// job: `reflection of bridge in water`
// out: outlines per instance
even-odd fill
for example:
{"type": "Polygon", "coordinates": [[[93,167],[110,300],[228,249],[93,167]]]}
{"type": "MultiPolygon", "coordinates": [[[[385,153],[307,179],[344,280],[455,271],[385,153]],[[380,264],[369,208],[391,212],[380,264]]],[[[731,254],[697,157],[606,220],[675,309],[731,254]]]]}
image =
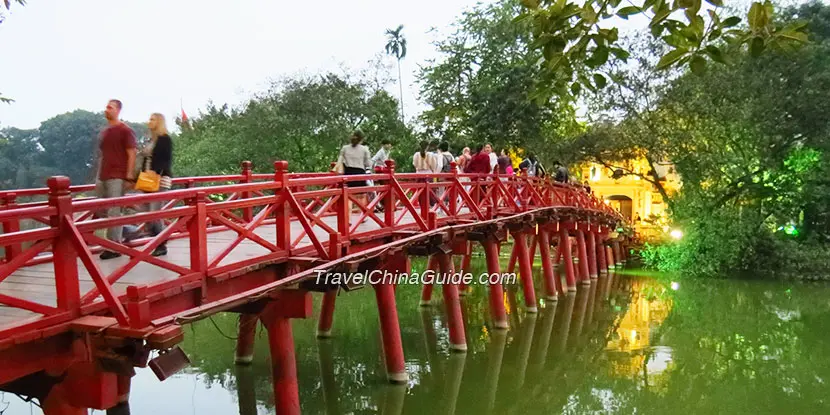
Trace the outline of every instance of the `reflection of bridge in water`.
{"type": "MultiPolygon", "coordinates": [[[[185,362],[177,346],[184,336],[181,326],[225,310],[240,313],[237,362],[250,363],[256,325],[261,321],[268,333],[276,405],[279,413],[299,413],[294,340],[290,320],[311,315],[311,291],[324,292],[318,336],[330,336],[337,293],[356,287],[314,281],[319,270],[345,272],[378,270],[409,272],[411,256],[428,256],[431,269],[451,273],[459,256],[461,269],[468,268],[473,243],[482,244],[489,274],[501,274],[498,253],[509,233],[514,239],[511,268],[518,263],[525,313],[538,312],[531,268],[537,250],[542,262],[544,299],[551,301],[576,290],[578,282],[589,288],[599,275],[626,259],[626,239],[608,235],[621,223],[619,214],[579,189],[525,176],[503,178],[451,173],[433,175],[395,174],[393,164],[373,175],[338,176],[327,173],[288,173],[286,162],[276,162],[274,174],[252,174],[247,163],[240,175],[175,180],[185,189],[108,199],[72,198],[90,187],[70,187],[67,178],[50,178],[49,189],[6,192],[0,218],[4,231],[0,238],[5,253],[0,278],[0,389],[41,399],[46,414],[82,413],[87,408],[125,410],[133,367],[151,365],[162,380],[185,362]],[[95,232],[108,228],[160,220],[167,225],[162,233],[121,244],[101,238],[95,232]],[[104,219],[94,218],[99,210],[137,206],[164,201],[162,210],[104,219]],[[92,254],[106,249],[123,255],[103,262],[92,254]],[[19,231],[22,220],[34,220],[47,226],[19,231]],[[166,240],[169,254],[163,258],[149,255],[166,240]],[[17,203],[17,197],[47,196],[46,202],[17,203]],[[371,179],[377,184],[369,187],[347,187],[348,182],[371,179]],[[554,277],[554,263],[561,263],[566,278],[554,277]],[[148,361],[154,349],[163,353],[148,361]]],[[[393,383],[407,383],[394,284],[374,283],[387,376],[393,383]]],[[[449,348],[459,353],[468,350],[459,292],[468,288],[445,283],[442,288],[449,332],[449,348]]],[[[489,334],[496,339],[509,326],[502,284],[489,284],[489,334]]],[[[507,291],[511,317],[517,315],[515,293],[507,291]]],[[[421,303],[431,302],[432,285],[423,286],[421,303]]],[[[580,330],[591,312],[578,312],[580,330]]]]}
{"type": "MultiPolygon", "coordinates": [[[[408,357],[409,384],[380,386],[364,377],[371,376],[372,371],[362,372],[376,360],[372,346],[356,348],[347,346],[358,338],[372,343],[372,333],[342,334],[346,339],[320,339],[300,361],[301,385],[320,385],[301,392],[304,412],[334,414],[370,412],[384,414],[419,413],[536,413],[561,412],[579,389],[590,388],[592,373],[608,370],[619,364],[636,366],[642,371],[642,356],[610,353],[611,365],[602,365],[597,362],[599,356],[615,350],[614,339],[626,323],[647,324],[632,303],[640,301],[640,283],[613,274],[601,277],[589,286],[580,286],[576,294],[564,296],[557,302],[545,302],[539,314],[517,312],[517,325],[508,331],[500,330],[490,331],[480,310],[487,308],[487,299],[477,294],[461,299],[468,344],[473,354],[451,353],[446,313],[432,307],[421,308],[418,312],[401,311],[404,344],[408,357]]],[[[257,408],[273,405],[263,392],[267,387],[263,361],[257,361],[253,367],[243,367],[236,370],[240,415],[256,414],[257,408]]],[[[518,286],[508,287],[506,297],[515,296],[518,286]]],[[[664,308],[659,301],[644,305],[656,309],[664,308]]],[[[631,373],[616,373],[610,375],[625,378],[632,378],[631,373]]],[[[201,325],[209,333],[213,327],[201,325]]],[[[411,288],[405,293],[416,294],[411,288]]]]}

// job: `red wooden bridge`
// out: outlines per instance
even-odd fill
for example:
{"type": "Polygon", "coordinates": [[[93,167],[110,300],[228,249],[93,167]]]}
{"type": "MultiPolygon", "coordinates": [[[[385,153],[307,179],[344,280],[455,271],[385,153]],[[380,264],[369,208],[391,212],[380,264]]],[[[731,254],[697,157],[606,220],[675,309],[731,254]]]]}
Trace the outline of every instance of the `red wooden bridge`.
{"type": "MultiPolygon", "coordinates": [[[[246,161],[238,175],[174,179],[176,190],[106,199],[86,197],[93,185],[71,186],[67,177],[51,177],[46,188],[0,192],[3,255],[0,265],[0,389],[39,400],[46,415],[86,413],[84,408],[108,409],[108,413],[125,413],[133,368],[151,366],[161,380],[187,362],[177,345],[184,336],[182,325],[224,311],[240,313],[237,363],[250,362],[256,325],[260,320],[268,331],[277,413],[300,413],[290,319],[311,316],[311,292],[323,292],[318,336],[330,336],[337,293],[360,287],[317,279],[318,272],[410,271],[409,256],[430,256],[430,267],[444,273],[454,270],[457,255],[462,269],[468,268],[473,243],[482,244],[491,274],[501,274],[498,259],[500,247],[510,233],[514,242],[510,268],[518,264],[527,312],[536,312],[536,298],[530,268],[537,249],[542,260],[544,296],[553,301],[626,259],[626,239],[608,235],[624,222],[618,213],[580,188],[526,176],[471,175],[454,173],[428,175],[395,173],[392,161],[374,174],[343,176],[327,173],[289,173],[287,162],[278,161],[272,174],[254,174],[246,161]],[[117,244],[98,235],[106,228],[147,223],[162,219],[166,228],[159,234],[117,244]],[[118,217],[100,218],[96,213],[114,207],[136,210],[118,217]],[[123,255],[103,262],[96,254],[106,249],[123,255]],[[554,277],[553,264],[560,261],[565,270],[565,280],[554,277]],[[165,257],[150,255],[165,240],[169,251],[165,257]],[[164,205],[159,211],[142,211],[141,207],[160,200],[164,205]],[[372,180],[371,187],[348,187],[349,181],[372,180]]],[[[395,302],[395,284],[387,281],[374,284],[381,324],[384,356],[390,382],[407,381],[395,302]]],[[[467,350],[458,297],[470,287],[442,284],[443,301],[447,311],[452,349],[461,352],[467,350]]],[[[508,328],[501,284],[488,284],[493,329],[508,328]]],[[[423,286],[422,304],[429,304],[433,286],[423,286]]]]}

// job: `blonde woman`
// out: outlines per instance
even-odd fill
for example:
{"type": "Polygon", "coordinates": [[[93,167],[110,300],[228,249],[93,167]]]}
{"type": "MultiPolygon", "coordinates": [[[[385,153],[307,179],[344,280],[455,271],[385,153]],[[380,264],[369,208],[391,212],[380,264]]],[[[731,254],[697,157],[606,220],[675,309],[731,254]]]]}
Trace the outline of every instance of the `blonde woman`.
{"type": "MultiPolygon", "coordinates": [[[[162,114],[158,113],[152,114],[148,123],[151,139],[141,151],[144,161],[143,171],[151,170],[160,175],[162,179],[159,191],[167,190],[170,186],[170,179],[172,175],[171,167],[173,146],[167,130],[165,118],[162,114]]],[[[148,230],[152,236],[156,236],[163,231],[163,221],[159,220],[148,223],[148,230]]],[[[166,243],[165,241],[152,252],[153,256],[167,255],[166,243]]],[[[160,210],[163,201],[161,201],[150,203],[149,211],[160,210]]]]}

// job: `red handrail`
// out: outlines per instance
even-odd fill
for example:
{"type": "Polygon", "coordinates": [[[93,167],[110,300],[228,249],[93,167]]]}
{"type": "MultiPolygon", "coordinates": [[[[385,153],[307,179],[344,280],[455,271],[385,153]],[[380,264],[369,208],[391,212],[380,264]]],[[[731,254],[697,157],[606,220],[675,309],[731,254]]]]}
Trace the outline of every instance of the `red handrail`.
{"type": "MultiPolygon", "coordinates": [[[[328,173],[288,173],[286,161],[275,162],[275,173],[269,175],[251,174],[250,163],[243,164],[243,174],[176,179],[175,183],[186,184],[189,188],[103,199],[73,199],[73,193],[90,190],[91,186],[70,186],[68,177],[49,178],[47,189],[3,191],[5,203],[0,210],[0,222],[3,226],[0,243],[7,253],[0,265],[0,282],[20,268],[52,262],[56,284],[56,307],[36,304],[26,299],[0,295],[0,303],[42,314],[43,318],[7,328],[0,327],[0,337],[29,328],[107,309],[123,325],[136,326],[137,318],[121,307],[113,285],[144,261],[178,275],[182,285],[206,287],[205,280],[267,264],[291,256],[315,256],[324,260],[329,259],[328,242],[334,237],[345,247],[356,241],[384,237],[400,231],[429,231],[449,224],[489,220],[529,211],[556,208],[573,208],[601,224],[614,225],[624,220],[619,213],[581,188],[525,175],[514,176],[450,173],[428,174],[395,174],[393,162],[378,173],[345,176],[328,173]],[[128,244],[112,242],[95,235],[96,230],[160,220],[170,223],[160,235],[128,244]],[[167,239],[189,239],[190,261],[187,266],[149,255],[153,249],[167,239]],[[168,202],[160,211],[138,213],[112,218],[92,218],[92,213],[106,208],[142,205],[160,201],[168,202]],[[100,268],[91,256],[103,248],[129,256],[131,260],[114,270],[100,268]],[[243,241],[254,242],[265,251],[254,257],[232,260],[229,255],[243,241]],[[218,249],[207,250],[208,233],[229,232],[237,236],[218,249]],[[10,195],[47,195],[46,206],[16,205],[10,195]],[[95,284],[95,288],[85,293],[80,291],[78,258],[95,284]],[[42,229],[19,231],[19,221],[24,218],[39,220],[47,225],[42,229]],[[254,231],[263,227],[275,229],[275,239],[266,238],[254,231]],[[374,186],[350,187],[349,182],[373,180],[374,186]],[[228,200],[212,201],[209,196],[226,196],[228,200]],[[193,187],[194,183],[224,183],[215,185],[193,187]],[[357,216],[348,211],[349,205],[357,207],[357,216]],[[380,206],[384,207],[383,213],[374,212],[380,206]],[[299,231],[292,229],[292,224],[299,225],[299,231]],[[100,293],[105,301],[95,300],[100,293]]],[[[148,286],[148,292],[159,294],[173,282],[148,286]]]]}

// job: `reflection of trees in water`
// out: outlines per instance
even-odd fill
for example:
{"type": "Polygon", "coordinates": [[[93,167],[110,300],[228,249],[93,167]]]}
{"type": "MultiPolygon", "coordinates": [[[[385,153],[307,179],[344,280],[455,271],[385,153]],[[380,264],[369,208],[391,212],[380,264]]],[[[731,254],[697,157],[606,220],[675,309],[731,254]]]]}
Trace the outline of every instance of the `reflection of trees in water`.
{"type": "MultiPolygon", "coordinates": [[[[791,291],[776,283],[721,281],[684,282],[678,291],[667,290],[664,283],[635,277],[605,277],[556,303],[547,303],[535,319],[516,313],[515,324],[507,333],[490,331],[486,290],[477,286],[463,303],[469,349],[468,355],[451,355],[440,295],[432,309],[418,311],[419,286],[401,286],[398,290],[398,308],[410,382],[408,391],[386,385],[374,295],[368,289],[339,297],[335,321],[335,338],[321,342],[315,339],[315,319],[294,322],[301,399],[304,413],[399,413],[402,404],[408,413],[428,413],[455,408],[456,413],[532,413],[604,411],[623,412],[663,412],[686,407],[698,412],[802,411],[815,412],[816,407],[828,409],[824,399],[825,384],[830,378],[829,347],[825,335],[830,327],[830,307],[826,298],[829,290],[811,286],[793,287],[791,291]]],[[[260,332],[253,367],[247,368],[244,377],[233,366],[234,341],[223,338],[208,322],[200,322],[184,344],[197,370],[231,390],[244,389],[241,398],[273,408],[266,335],[260,332]]],[[[236,315],[216,316],[216,323],[226,334],[235,335],[236,315]]]]}

